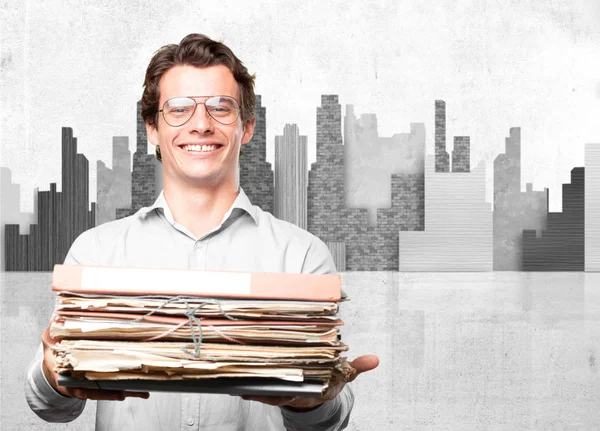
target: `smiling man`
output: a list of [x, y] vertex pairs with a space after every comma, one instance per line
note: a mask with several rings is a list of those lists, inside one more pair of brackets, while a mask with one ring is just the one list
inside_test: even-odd
[[[164, 190], [151, 207], [143, 208], [132, 216], [102, 225], [83, 233], [73, 244], [65, 260], [66, 264], [262, 272], [335, 273], [333, 261], [325, 244], [313, 235], [292, 224], [279, 220], [251, 203], [239, 185], [239, 158], [241, 146], [250, 142], [254, 128], [254, 78], [227, 46], [197, 33], [184, 38], [179, 45], [167, 45], [156, 52], [147, 69], [142, 100], [142, 115], [146, 124], [149, 141], [154, 145], [164, 170]], [[45, 330], [37, 360], [30, 366], [26, 383], [26, 398], [32, 410], [45, 421], [68, 422], [78, 417], [84, 408], [86, 399], [97, 399], [96, 430], [193, 430], [203, 429], [226, 430], [326, 430], [343, 429], [347, 425], [354, 400], [351, 388], [344, 382], [333, 383], [322, 397], [238, 397], [208, 394], [142, 393], [65, 388], [58, 385], [50, 346], [55, 342]], [[378, 358], [364, 355], [350, 363], [353, 371], [349, 380], [377, 366]]]

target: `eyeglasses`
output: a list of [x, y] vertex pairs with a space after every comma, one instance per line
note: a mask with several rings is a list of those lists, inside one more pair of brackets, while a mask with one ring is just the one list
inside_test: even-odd
[[199, 103], [205, 105], [207, 113], [211, 118], [220, 123], [226, 125], [234, 123], [237, 119], [239, 115], [240, 108], [239, 104], [235, 98], [228, 96], [210, 96], [203, 102], [198, 102], [194, 99], [207, 96], [189, 96], [187, 97], [177, 97], [167, 100], [164, 104], [162, 109], [157, 112], [162, 112], [166, 123], [173, 127], [178, 127], [183, 125], [192, 118]]

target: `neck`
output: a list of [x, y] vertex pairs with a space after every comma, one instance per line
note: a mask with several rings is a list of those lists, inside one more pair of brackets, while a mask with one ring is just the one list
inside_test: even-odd
[[224, 216], [235, 200], [239, 193], [239, 182], [236, 181], [230, 184], [222, 184], [217, 187], [201, 187], [186, 185], [175, 185], [170, 182], [167, 182], [165, 177], [164, 192], [164, 196], [175, 221], [184, 226], [197, 238], [201, 237], [212, 230], [220, 224]]

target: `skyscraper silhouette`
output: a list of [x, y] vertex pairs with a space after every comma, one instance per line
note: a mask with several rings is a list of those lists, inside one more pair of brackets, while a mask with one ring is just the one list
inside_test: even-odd
[[107, 168], [103, 161], [98, 160], [97, 165], [97, 225], [116, 219], [116, 209], [131, 207], [131, 154], [129, 150], [129, 142], [128, 137], [124, 136], [113, 137], [112, 158], [112, 169]]
[[[0, 259], [1, 271], [6, 271], [5, 260], [5, 253], [7, 246], [4, 225], [17, 225], [12, 227], [14, 236], [16, 230], [17, 238], [20, 233], [19, 225], [29, 231], [29, 225], [35, 223], [37, 212], [37, 189], [34, 194], [34, 213], [29, 213], [21, 212], [20, 207], [20, 198], [21, 194], [20, 185], [12, 182], [12, 175], [10, 169], [5, 167], [0, 167], [0, 220], [3, 224], [0, 228]], [[14, 252], [14, 247], [9, 249]]]
[[435, 172], [449, 172], [449, 155], [446, 149], [446, 103], [442, 100], [436, 100], [435, 103]]
[[537, 237], [535, 230], [523, 230], [523, 271], [585, 271], [585, 170], [582, 166], [571, 170], [571, 184], [563, 184], [563, 212], [548, 212], [547, 229], [543, 231], [541, 237]]
[[470, 172], [470, 137], [466, 136], [455, 136], [454, 139], [454, 148], [452, 154], [452, 172]]
[[6, 271], [51, 271], [54, 264], [63, 262], [72, 243], [79, 234], [95, 225], [95, 203], [91, 203], [91, 210], [89, 210], [89, 165], [86, 157], [77, 153], [77, 139], [73, 137], [73, 132], [72, 128], [62, 127], [62, 192], [57, 192], [55, 183], [50, 184], [50, 191], [38, 191], [38, 225], [31, 225], [29, 235], [19, 235], [19, 225], [6, 225]]
[[[308, 203], [308, 230], [326, 242], [331, 250], [339, 270], [385, 270], [396, 269], [398, 264], [398, 231], [403, 230], [422, 230], [423, 222], [423, 197], [424, 189], [422, 172], [413, 174], [391, 174], [391, 208], [381, 208], [377, 210], [377, 227], [369, 226], [367, 208], [347, 208], [345, 204], [345, 176], [344, 155], [345, 147], [342, 143], [341, 133], [341, 109], [336, 95], [322, 95], [321, 106], [317, 108], [317, 161], [312, 164], [309, 174]], [[414, 129], [418, 130], [420, 125], [413, 125]]]
[[[348, 239], [346, 234], [356, 224], [364, 229], [368, 225], [367, 210], [352, 210], [350, 215], [345, 207], [344, 188], [344, 149], [342, 144], [341, 125], [341, 109], [337, 95], [321, 95], [321, 106], [317, 108], [317, 120], [316, 161], [311, 166], [309, 173], [307, 226], [309, 231], [317, 236], [327, 243], [334, 243], [340, 253], [336, 253], [336, 267], [347, 266], [348, 257], [353, 251], [346, 243]], [[345, 250], [346, 257], [341, 252]], [[349, 219], [349, 215], [356, 218]]]
[[116, 218], [119, 219], [134, 214], [141, 208], [151, 206], [154, 202], [160, 192], [157, 186], [157, 171], [162, 170], [160, 163], [153, 154], [148, 154], [148, 142], [146, 129], [144, 121], [141, 115], [141, 101], [138, 101], [137, 106], [136, 122], [137, 126], [136, 139], [136, 150], [133, 156], [133, 169], [131, 181], [132, 194], [131, 197], [131, 207], [117, 208], [116, 213]]
[[308, 183], [307, 156], [307, 137], [299, 135], [298, 125], [292, 124], [286, 124], [282, 136], [275, 136], [275, 208], [274, 215], [279, 218], [290, 222], [304, 229], [307, 227], [307, 187]]
[[585, 147], [585, 271], [600, 271], [600, 144], [587, 144]]
[[270, 163], [266, 161], [266, 108], [261, 105], [261, 95], [256, 96], [255, 118], [256, 122], [253, 136], [251, 140], [248, 144], [242, 145], [242, 154], [240, 158], [240, 185], [248, 196], [251, 202], [266, 211], [273, 213], [274, 190], [273, 171]]
[[510, 135], [505, 140], [505, 152], [497, 156], [494, 163], [494, 271], [522, 271], [523, 229], [540, 231], [546, 227], [548, 200], [548, 190], [540, 191], [532, 191], [532, 184], [527, 183], [525, 192], [521, 192], [521, 129], [513, 126], [510, 130]]

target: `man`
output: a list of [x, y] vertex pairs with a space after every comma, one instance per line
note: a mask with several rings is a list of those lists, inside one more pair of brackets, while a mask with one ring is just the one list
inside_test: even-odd
[[[101, 225], [83, 233], [73, 244], [64, 263], [70, 264], [236, 271], [335, 273], [333, 261], [325, 244], [313, 235], [252, 205], [239, 185], [239, 156], [241, 147], [252, 139], [254, 124], [254, 79], [229, 48], [202, 35], [193, 34], [184, 38], [179, 45], [166, 45], [155, 54], [147, 68], [142, 99], [142, 112], [149, 140], [156, 148], [164, 169], [164, 189], [154, 204], [130, 217]], [[334, 384], [323, 397], [240, 397], [206, 394], [146, 393], [76, 389], [58, 386], [50, 347], [54, 342], [45, 330], [38, 360], [30, 367], [26, 387], [27, 400], [33, 411], [47, 421], [67, 422], [76, 418], [84, 408], [86, 399], [97, 399], [96, 430], [133, 430], [214, 429], [218, 430], [343, 429], [348, 422], [353, 403], [352, 390], [342, 382]], [[362, 372], [375, 368], [379, 360], [373, 356], [364, 356], [350, 363], [354, 369], [350, 381]]]

